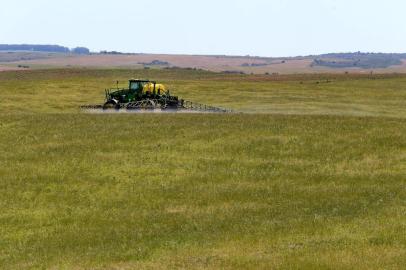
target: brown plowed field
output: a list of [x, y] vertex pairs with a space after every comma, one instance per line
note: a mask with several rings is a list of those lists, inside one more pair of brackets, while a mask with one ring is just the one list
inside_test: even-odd
[[[162, 62], [167, 62], [169, 67], [192, 68], [196, 68], [219, 72], [224, 71], [252, 73], [256, 74], [273, 73], [285, 74], [306, 73], [343, 73], [347, 72], [352, 73], [370, 73], [371, 71], [375, 73], [402, 73], [406, 72], [406, 61], [401, 65], [378, 69], [345, 68], [311, 67], [312, 59], [284, 59], [241, 56], [208, 56], [186, 55], [148, 54], [133, 54], [113, 55], [96, 54], [83, 56], [75, 55], [56, 55], [48, 58], [27, 60], [11, 62], [7, 62], [8, 65], [16, 65], [26, 65], [32, 68], [77, 67], [106, 68], [106, 67], [121, 68], [144, 68], [143, 63], [150, 63], [155, 60]], [[152, 68], [157, 67], [163, 68], [167, 65], [148, 65]], [[13, 69], [9, 67], [4, 67], [0, 65], [0, 70]]]

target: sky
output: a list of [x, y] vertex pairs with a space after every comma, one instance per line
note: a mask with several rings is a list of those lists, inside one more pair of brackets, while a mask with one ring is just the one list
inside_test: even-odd
[[84, 46], [96, 52], [102, 50], [113, 50], [125, 52], [146, 53], [196, 54], [271, 56], [291, 56], [317, 54], [333, 52], [406, 52], [406, 0], [206, 0], [117, 0], [111, 1], [97, 0], [0, 0], [0, 44], [57, 44], [69, 47]]

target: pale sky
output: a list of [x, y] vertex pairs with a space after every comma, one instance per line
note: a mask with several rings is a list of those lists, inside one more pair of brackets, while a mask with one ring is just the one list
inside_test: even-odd
[[363, 51], [368, 52], [406, 52], [406, 0], [222, 0], [206, 0], [202, 1], [182, 0], [117, 0], [111, 1], [97, 0], [0, 0], [0, 44], [56, 44], [69, 47], [86, 46], [93, 51], [112, 50], [127, 52], [191, 54], [209, 54], [279, 56], [290, 56], [339, 52]]

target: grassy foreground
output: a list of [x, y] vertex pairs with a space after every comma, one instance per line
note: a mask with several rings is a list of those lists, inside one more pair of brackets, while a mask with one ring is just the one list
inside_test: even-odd
[[[64, 71], [11, 72], [0, 73], [0, 95], [3, 101], [0, 111], [0, 269], [239, 269], [401, 269], [406, 263], [406, 121], [402, 98], [406, 94], [405, 77], [393, 76], [370, 78], [329, 78], [332, 82], [321, 85], [322, 77], [285, 77], [275, 81], [266, 77], [232, 76], [186, 71], [139, 71], [138, 77], [150, 77], [174, 85], [181, 97], [256, 113], [223, 115], [90, 115], [78, 112], [77, 106], [83, 103], [101, 102], [104, 87], [117, 77], [122, 81], [134, 71]], [[241, 96], [250, 96], [246, 104], [240, 101]], [[274, 111], [277, 104], [281, 114], [266, 114]], [[318, 114], [308, 115], [315, 107], [319, 108]], [[355, 110], [348, 112], [344, 106], [350, 106]], [[216, 93], [225, 95], [216, 99]]]

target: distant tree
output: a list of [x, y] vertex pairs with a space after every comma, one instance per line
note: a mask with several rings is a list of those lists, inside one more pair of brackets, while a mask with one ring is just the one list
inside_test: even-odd
[[50, 52], [65, 53], [69, 52], [69, 48], [57, 45], [41, 45], [21, 44], [0, 44], [0, 51], [27, 51], [46, 52]]
[[90, 54], [90, 50], [88, 48], [84, 47], [77, 47], [73, 49], [72, 48], [71, 52], [77, 54]]
[[147, 66], [154, 66], [159, 65], [166, 66], [170, 65], [170, 63], [165, 61], [155, 60], [154, 60], [150, 62], [139, 62], [138, 64], [144, 65]]
[[116, 55], [121, 55], [126, 54], [118, 51], [109, 51], [103, 50], [99, 52], [101, 53], [100, 54]]

